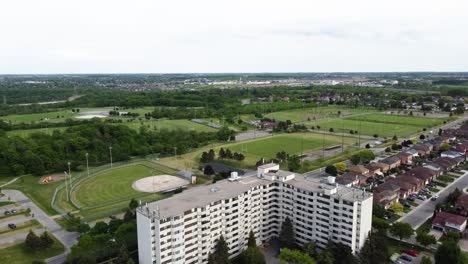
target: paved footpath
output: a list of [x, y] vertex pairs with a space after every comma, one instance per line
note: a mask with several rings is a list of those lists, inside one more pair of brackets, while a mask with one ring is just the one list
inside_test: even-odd
[[26, 196], [22, 192], [15, 190], [2, 190], [6, 197], [10, 197], [12, 201], [16, 201], [21, 204], [24, 208], [30, 208], [32, 213], [34, 214], [34, 218], [51, 233], [65, 246], [66, 250], [63, 254], [53, 257], [47, 260], [47, 263], [56, 264], [60, 264], [64, 262], [66, 258], [70, 251], [71, 246], [76, 242], [79, 234], [75, 232], [69, 232], [65, 230], [58, 224], [54, 221], [52, 217], [47, 215], [43, 210], [34, 203]]
[[402, 221], [408, 223], [415, 229], [422, 225], [426, 221], [432, 216], [436, 206], [439, 201], [444, 201], [448, 195], [452, 192], [457, 188], [461, 190], [465, 189], [468, 185], [468, 171], [464, 171], [466, 172], [445, 188], [438, 192], [439, 197], [436, 201], [432, 201], [428, 199], [422, 203], [410, 212], [396, 221]]

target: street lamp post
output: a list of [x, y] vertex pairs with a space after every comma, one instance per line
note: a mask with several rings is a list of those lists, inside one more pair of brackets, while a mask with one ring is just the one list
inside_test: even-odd
[[110, 163], [111, 169], [113, 167], [112, 158], [112, 146], [109, 147], [110, 157]]
[[67, 189], [67, 200], [70, 201], [69, 192], [70, 191], [71, 191], [72, 184], [71, 181], [71, 162], [66, 163], [68, 164], [68, 174], [70, 187], [68, 191]]
[[89, 161], [88, 163], [89, 154], [87, 153], [85, 153], [86, 161], [87, 173], [88, 178], [89, 176]]
[[177, 157], [177, 147], [174, 147], [174, 155], [176, 159]]

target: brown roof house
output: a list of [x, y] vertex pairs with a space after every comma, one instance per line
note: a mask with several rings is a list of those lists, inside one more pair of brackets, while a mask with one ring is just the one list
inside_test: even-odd
[[377, 162], [375, 163], [371, 163], [371, 165], [376, 167], [380, 169], [382, 173], [386, 173], [390, 170], [390, 166], [388, 164], [381, 162]]
[[381, 161], [381, 162], [389, 165], [389, 169], [392, 169], [397, 168], [401, 165], [401, 161], [399, 157], [395, 155], [386, 158], [382, 160]]
[[415, 177], [423, 181], [425, 185], [429, 183], [433, 180], [438, 176], [437, 172], [428, 168], [422, 167], [416, 167], [402, 174], [408, 176]]
[[370, 174], [373, 178], [374, 177], [377, 175], [383, 175], [383, 173], [380, 167], [378, 165], [377, 167], [375, 163], [371, 163], [364, 166], [368, 169], [369, 172], [369, 176]]
[[349, 173], [350, 172], [359, 175], [366, 175], [370, 176], [369, 171], [369, 169], [362, 165], [353, 165], [348, 168]]
[[398, 192], [393, 192], [388, 190], [384, 190], [384, 191], [376, 193], [373, 194], [373, 199], [374, 203], [378, 204], [382, 206], [386, 209], [388, 209], [393, 202], [398, 202], [399, 198], [399, 196]]
[[397, 154], [398, 155], [396, 156], [400, 158], [400, 163], [403, 164], [407, 165], [412, 164], [413, 155], [410, 153], [405, 152], [401, 152]]
[[359, 175], [347, 172], [348, 173], [345, 173], [341, 176], [336, 177], [336, 183], [349, 187], [358, 186], [360, 183]]
[[435, 229], [446, 232], [449, 231], [454, 231], [459, 232], [461, 233], [465, 231], [467, 223], [467, 221], [466, 217], [446, 212], [439, 212], [435, 217], [432, 222], [432, 228]]
[[418, 150], [419, 156], [424, 157], [428, 155], [429, 155], [433, 148], [433, 146], [431, 144], [427, 143], [421, 143], [423, 144], [418, 144], [413, 147], [417, 152]]

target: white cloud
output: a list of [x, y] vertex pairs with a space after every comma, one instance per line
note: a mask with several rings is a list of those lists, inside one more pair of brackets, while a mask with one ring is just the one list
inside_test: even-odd
[[468, 69], [468, 50], [465, 46], [468, 41], [466, 13], [468, 9], [468, 1], [458, 0], [434, 1], [413, 0], [375, 1], [370, 0], [338, 1], [296, 0], [286, 1], [262, 0], [218, 1], [169, 0], [103, 1], [16, 0], [3, 2], [0, 9], [0, 73], [77, 73], [100, 72], [234, 72], [343, 71], [459, 71]]

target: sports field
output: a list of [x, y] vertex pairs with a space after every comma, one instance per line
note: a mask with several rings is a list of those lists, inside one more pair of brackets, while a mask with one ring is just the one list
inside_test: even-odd
[[347, 117], [347, 119], [368, 121], [378, 123], [392, 124], [401, 125], [408, 125], [415, 126], [423, 128], [428, 128], [439, 125], [448, 120], [448, 118], [438, 118], [420, 117], [400, 115], [378, 114], [366, 114], [368, 115], [363, 115]]
[[138, 130], [142, 125], [147, 127], [148, 129], [152, 129], [157, 128], [155, 129], [182, 130], [194, 130], [200, 132], [213, 132], [218, 130], [207, 126], [195, 123], [189, 120], [180, 119], [178, 120], [163, 120], [145, 121], [123, 122], [122, 124]]
[[400, 136], [398, 137], [407, 136], [422, 132], [424, 127], [428, 130], [434, 126], [440, 125], [445, 121], [450, 120], [446, 118], [435, 118], [417, 117], [396, 115], [378, 114], [369, 114], [365, 115], [364, 114], [341, 118], [336, 118], [324, 119], [308, 122], [305, 125], [315, 126], [319, 125], [323, 131], [323, 129], [328, 130], [332, 128], [337, 132], [342, 132], [349, 133], [349, 130], [360, 131], [362, 135], [368, 135], [370, 136], [376, 134], [380, 137], [391, 137], [395, 135]]
[[168, 168], [147, 162], [134, 163], [136, 164], [125, 165], [106, 170], [102, 172], [76, 183], [77, 185], [73, 191], [72, 196], [77, 203], [83, 207], [90, 207], [103, 205], [124, 200], [128, 203], [131, 198], [142, 194], [132, 188], [132, 184], [139, 179], [154, 175], [161, 175], [166, 174], [173, 175], [175, 171]]
[[294, 123], [299, 122], [305, 122], [311, 120], [324, 118], [329, 117], [337, 117], [339, 116], [338, 112], [340, 112], [340, 116], [345, 116], [354, 115], [362, 113], [375, 112], [375, 109], [363, 108], [355, 108], [336, 106], [320, 106], [320, 107], [300, 109], [290, 110], [286, 111], [282, 111], [270, 113], [265, 115], [267, 117], [272, 118], [283, 121], [290, 120]]
[[[284, 151], [290, 154], [301, 154], [301, 149], [303, 153], [322, 148], [322, 146], [328, 147], [334, 145], [341, 145], [342, 138], [338, 136], [309, 133], [296, 133], [292, 134], [282, 134], [275, 136], [262, 138], [224, 146], [232, 151], [241, 152], [248, 157], [252, 157], [257, 160], [260, 158], [274, 158], [279, 151]], [[343, 137], [344, 145], [351, 145], [357, 141], [357, 138]]]

